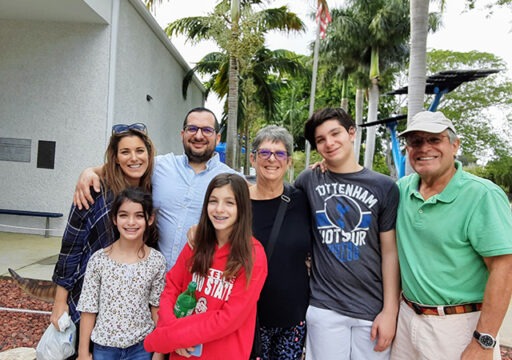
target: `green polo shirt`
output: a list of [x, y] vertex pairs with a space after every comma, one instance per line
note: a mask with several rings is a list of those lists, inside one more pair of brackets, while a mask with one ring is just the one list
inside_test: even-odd
[[425, 202], [418, 190], [420, 178], [416, 173], [399, 180], [400, 198], [397, 217], [397, 242], [401, 273], [403, 292], [408, 299], [426, 305], [452, 305], [482, 301], [489, 273], [482, 258], [512, 253], [512, 213], [507, 197], [500, 187], [489, 181], [463, 171], [461, 163], [456, 162], [456, 173], [442, 193], [433, 196]]

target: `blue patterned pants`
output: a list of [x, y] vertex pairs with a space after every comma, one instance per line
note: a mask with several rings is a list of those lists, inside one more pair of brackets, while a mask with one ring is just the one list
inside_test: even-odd
[[262, 346], [262, 360], [298, 360], [302, 359], [303, 352], [306, 335], [306, 325], [305, 321], [301, 321], [298, 325], [289, 328], [269, 327], [261, 326], [260, 331]]

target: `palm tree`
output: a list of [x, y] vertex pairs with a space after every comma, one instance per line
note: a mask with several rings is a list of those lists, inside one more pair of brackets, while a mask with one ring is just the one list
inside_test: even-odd
[[[436, 31], [441, 23], [439, 14], [433, 13], [429, 13], [429, 6], [430, 0], [410, 0], [410, 8], [411, 44], [408, 81], [408, 124], [413, 116], [424, 109], [424, 100], [426, 81], [427, 36], [429, 31]], [[406, 174], [410, 174], [412, 170], [406, 158]], [[444, 7], [444, 0], [441, 0], [441, 13]]]
[[[247, 67], [240, 79], [240, 86], [239, 97], [246, 97], [258, 103], [268, 121], [277, 111], [277, 107], [278, 100], [277, 95], [282, 87], [288, 85], [281, 77], [289, 75], [293, 76], [302, 75], [306, 71], [300, 60], [300, 56], [291, 51], [282, 49], [272, 50], [262, 46], [251, 58], [247, 63]], [[214, 91], [220, 98], [225, 98], [229, 91], [229, 55], [222, 52], [213, 52], [206, 55], [200, 60], [196, 64], [193, 68], [186, 73], [183, 80], [182, 93], [184, 98], [186, 98], [188, 88], [195, 74], [208, 75], [208, 78], [204, 84], [208, 94], [210, 91]], [[242, 89], [245, 81], [251, 81], [257, 90], [246, 94]], [[244, 118], [243, 107], [242, 112], [239, 116], [239, 121]]]
[[[362, 20], [368, 24], [369, 36], [367, 40], [370, 50], [370, 68], [369, 77], [371, 84], [369, 91], [368, 111], [367, 122], [373, 122], [377, 120], [379, 92], [380, 65], [385, 52], [387, 56], [386, 62], [393, 62], [402, 60], [404, 47], [408, 40], [409, 34], [409, 3], [405, 0], [368, 0], [364, 1], [358, 0], [353, 0], [352, 3]], [[368, 127], [367, 130], [364, 166], [370, 169], [373, 167], [373, 158], [375, 150], [375, 145], [376, 127]], [[397, 58], [393, 58], [392, 53], [397, 54]]]
[[[332, 9], [332, 22], [326, 39], [321, 45], [320, 49], [323, 55], [323, 59], [327, 66], [335, 70], [338, 75], [343, 79], [343, 89], [340, 103], [342, 108], [348, 112], [348, 100], [346, 98], [348, 83], [348, 78], [351, 77], [356, 87], [355, 112], [355, 122], [358, 129], [354, 143], [354, 156], [359, 163], [359, 152], [361, 147], [362, 131], [359, 125], [363, 124], [364, 97], [366, 90], [370, 84], [368, 77], [364, 75], [369, 70], [368, 53], [367, 45], [360, 39], [366, 39], [369, 37], [368, 28], [364, 22], [358, 20], [353, 7], [341, 9]], [[331, 71], [327, 71], [325, 76], [330, 77], [335, 76]]]
[[[364, 97], [365, 91], [369, 86], [368, 76], [363, 75], [369, 70], [368, 51], [365, 41], [360, 41], [369, 37], [368, 28], [364, 22], [360, 21], [356, 15], [353, 6], [341, 9], [332, 9], [331, 13], [332, 17], [332, 22], [329, 28], [326, 38], [320, 43], [320, 51], [322, 55], [322, 61], [328, 69], [325, 74], [325, 79], [330, 79], [336, 76], [341, 76], [343, 83], [342, 93], [340, 103], [342, 108], [348, 112], [348, 99], [346, 99], [348, 80], [349, 76], [356, 87], [355, 118], [356, 125], [362, 124], [364, 105]], [[357, 161], [359, 161], [359, 153], [362, 133], [360, 129], [356, 133], [356, 139], [354, 143], [355, 156]]]
[[346, 9], [332, 9], [331, 14], [333, 20], [329, 28], [328, 36], [320, 44], [320, 52], [322, 61], [327, 68], [324, 79], [330, 79], [336, 75], [342, 78], [343, 84], [340, 104], [343, 109], [348, 111], [347, 96], [348, 77], [360, 70], [363, 64], [362, 57], [365, 50], [364, 42], [358, 40], [365, 37], [365, 28], [362, 23], [356, 21], [355, 15], [352, 8]]
[[[300, 128], [300, 134], [303, 135], [303, 128], [302, 123], [297, 123], [297, 119], [307, 119], [307, 113], [305, 113], [307, 109], [307, 104], [301, 96], [301, 89], [296, 86], [291, 86], [288, 90], [288, 96], [283, 98], [281, 104], [280, 108], [277, 114], [278, 114], [280, 122], [283, 127], [287, 127], [290, 133], [295, 139], [295, 133], [299, 131], [296, 130]], [[295, 170], [294, 169], [294, 165], [293, 163], [289, 170], [289, 182], [293, 184]], [[292, 145], [292, 149], [296, 148], [293, 141]]]
[[226, 159], [226, 163], [233, 168], [239, 168], [237, 156], [238, 152], [238, 129], [237, 124], [238, 116], [239, 68], [239, 60], [240, 56], [237, 56], [239, 40], [240, 40], [240, 0], [231, 0], [231, 30], [228, 43], [229, 63], [229, 76], [228, 87], [229, 89], [227, 98], [228, 104], [228, 112]]
[[191, 42], [197, 42], [203, 40], [211, 40], [215, 41], [223, 53], [229, 57], [228, 75], [228, 87], [227, 100], [228, 104], [227, 155], [227, 164], [234, 168], [237, 168], [236, 156], [237, 152], [237, 141], [238, 135], [237, 126], [239, 99], [239, 78], [243, 77], [251, 58], [264, 44], [264, 35], [273, 30], [288, 31], [304, 31], [304, 23], [285, 6], [279, 8], [265, 9], [256, 12], [253, 6], [261, 4], [263, 0], [220, 0], [212, 12], [206, 16], [190, 17], [177, 20], [170, 24], [165, 30], [168, 35], [185, 34]]
[[428, 28], [429, 0], [411, 0], [410, 13], [411, 23], [410, 21], [411, 31], [411, 44], [408, 83], [408, 122], [417, 113], [423, 110], [426, 81], [426, 64], [427, 52], [426, 48], [427, 40]]
[[[238, 111], [238, 118], [237, 127], [243, 127], [245, 138], [248, 139], [248, 130], [255, 110], [261, 110], [262, 114], [268, 121], [277, 113], [278, 95], [283, 87], [287, 87], [287, 82], [282, 77], [304, 75], [305, 69], [300, 60], [299, 55], [287, 50], [272, 50], [262, 47], [248, 61], [244, 72], [239, 78]], [[182, 91], [184, 97], [186, 98], [188, 87], [195, 73], [209, 76], [205, 84], [207, 92], [214, 91], [221, 98], [225, 98], [229, 91], [229, 54], [214, 51], [204, 56], [184, 77]], [[252, 111], [247, 111], [248, 104], [253, 105]]]
[[[369, 99], [368, 122], [377, 120], [377, 115], [379, 91], [380, 68], [389, 66], [396, 63], [405, 63], [407, 52], [407, 42], [409, 30], [408, 19], [408, 4], [406, 0], [376, 0], [370, 1], [350, 0], [347, 7], [343, 9], [332, 9], [333, 22], [328, 31], [326, 40], [322, 45], [322, 52], [344, 77], [349, 74], [352, 76], [357, 87], [356, 96], [356, 107], [355, 116], [357, 125], [361, 124], [362, 120], [363, 101], [364, 89], [368, 89]], [[369, 127], [367, 131], [365, 166], [371, 169], [375, 144], [375, 128]], [[358, 160], [362, 133], [358, 130], [355, 145], [355, 152]], [[361, 72], [369, 72], [370, 76], [361, 77]]]

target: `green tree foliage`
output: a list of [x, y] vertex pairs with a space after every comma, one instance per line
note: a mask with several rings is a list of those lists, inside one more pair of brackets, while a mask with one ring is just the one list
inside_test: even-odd
[[489, 179], [500, 186], [508, 195], [512, 201], [512, 156], [503, 156], [498, 159], [489, 162], [484, 166], [475, 166], [464, 168], [468, 171], [478, 176]]
[[444, 96], [438, 109], [453, 121], [458, 133], [461, 137], [461, 147], [464, 155], [480, 158], [484, 155], [499, 156], [510, 154], [511, 149], [509, 142], [512, 131], [510, 121], [500, 124], [496, 124], [496, 116], [504, 113], [507, 119], [512, 120], [512, 82], [505, 74], [506, 65], [502, 59], [492, 54], [474, 51], [468, 52], [457, 52], [446, 50], [434, 50], [427, 53], [428, 73], [433, 74], [443, 70], [470, 69], [504, 69], [500, 73], [471, 82], [466, 83]]
[[[270, 50], [265, 47], [260, 47], [247, 61], [246, 68], [240, 76], [238, 125], [242, 127], [245, 114], [244, 103], [250, 100], [256, 102], [258, 106], [264, 113], [265, 119], [270, 123], [272, 118], [277, 113], [278, 97], [281, 88], [288, 87], [287, 78], [301, 75], [306, 71], [301, 61], [301, 56], [287, 50]], [[204, 84], [207, 92], [213, 91], [221, 98], [226, 98], [228, 91], [228, 79], [229, 57], [225, 52], [214, 52], [205, 55], [184, 77], [182, 91], [184, 98], [195, 73], [208, 77]], [[245, 87], [244, 83], [249, 81], [253, 84]]]
[[[490, 4], [486, 5], [487, 8], [491, 10], [498, 8], [502, 6], [507, 6], [511, 8], [512, 8], [512, 0], [495, 0]], [[476, 5], [478, 2], [478, 0], [466, 0], [466, 5], [468, 9], [474, 9]]]
[[[304, 31], [304, 23], [285, 6], [277, 8], [262, 9], [263, 0], [219, 0], [215, 6], [213, 11], [205, 16], [198, 16], [179, 19], [169, 24], [165, 30], [168, 36], [183, 34], [193, 43], [205, 40], [212, 40], [221, 48], [221, 53], [227, 56], [229, 60], [227, 68], [228, 81], [227, 102], [227, 143], [226, 160], [227, 164], [234, 168], [238, 168], [239, 159], [237, 158], [238, 138], [238, 114], [241, 101], [239, 97], [244, 86], [239, 83], [240, 79], [250, 72], [254, 54], [263, 48], [266, 34], [271, 31]], [[215, 91], [221, 86], [209, 87]], [[246, 84], [246, 90], [252, 87]]]
[[[311, 67], [310, 57], [305, 56], [300, 56], [297, 60], [299, 61], [304, 71], [297, 73], [293, 76], [287, 76], [281, 79], [287, 85], [280, 88], [277, 94], [278, 101], [277, 110], [266, 124], [273, 124], [282, 126], [288, 129], [294, 137], [294, 149], [298, 151], [304, 151], [305, 147], [305, 140], [303, 135], [304, 131], [304, 124], [308, 117], [309, 101], [310, 97]], [[264, 124], [259, 125], [264, 127]], [[256, 131], [259, 129], [253, 129]]]
[[[244, 72], [239, 76], [238, 117], [238, 126], [241, 142], [238, 147], [248, 147], [253, 134], [260, 128], [270, 123], [292, 123], [289, 118], [294, 115], [294, 110], [298, 104], [291, 101], [287, 110], [289, 113], [281, 112], [283, 105], [278, 101], [284, 93], [288, 96], [289, 78], [303, 78], [307, 72], [303, 65], [303, 57], [287, 50], [270, 50], [262, 46], [248, 61]], [[228, 80], [229, 57], [226, 53], [217, 52], [206, 55], [184, 76], [182, 94], [186, 97], [187, 89], [195, 73], [208, 76], [204, 84], [208, 92], [213, 91], [221, 98], [226, 98], [228, 91]], [[248, 155], [246, 151], [246, 159], [240, 159], [246, 171], [248, 171]], [[225, 124], [226, 120], [224, 116], [221, 123]], [[226, 138], [223, 133], [223, 142]]]
[[512, 194], [512, 156], [503, 156], [498, 159], [490, 162], [486, 165], [486, 169], [488, 173], [489, 177], [488, 178], [494, 182], [502, 187], [509, 195]]
[[[405, 64], [407, 52], [407, 43], [409, 35], [409, 2], [405, 0], [375, 0], [371, 1], [357, 0], [349, 0], [345, 8], [332, 10], [333, 23], [322, 46], [322, 57], [327, 59], [327, 62], [333, 64], [333, 70], [340, 74], [341, 80], [346, 80], [347, 76], [366, 71], [366, 84], [360, 81], [361, 77], [357, 75], [353, 77], [360, 89], [364, 86], [368, 89], [368, 104], [367, 121], [372, 122], [377, 120], [381, 72], [388, 67], [398, 64]], [[372, 168], [375, 149], [375, 140], [376, 128], [372, 127], [366, 129], [365, 167]], [[358, 115], [362, 109], [358, 107], [356, 118], [362, 118]]]

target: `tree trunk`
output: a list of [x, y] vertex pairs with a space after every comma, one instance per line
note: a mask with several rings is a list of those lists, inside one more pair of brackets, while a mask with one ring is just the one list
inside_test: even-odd
[[[313, 60], [313, 66], [311, 84], [310, 98], [309, 109], [309, 113], [308, 118], [311, 118], [314, 112], [315, 104], [316, 85], [317, 79], [318, 68], [319, 54], [320, 32], [320, 22], [318, 22], [317, 25], [315, 43], [314, 47]], [[306, 139], [305, 144], [305, 169], [309, 168], [310, 161], [311, 145]]]
[[[426, 82], [426, 51], [428, 28], [428, 22], [429, 0], [410, 0], [410, 7], [411, 31], [411, 43], [408, 88], [408, 124], [413, 116], [424, 109], [424, 98]], [[410, 174], [413, 171], [410, 166], [408, 161], [406, 161], [406, 174]]]
[[[376, 78], [371, 79], [372, 84], [369, 92], [368, 111], [368, 115], [367, 122], [372, 122], [377, 121], [377, 117], [379, 98], [379, 94], [378, 79]], [[370, 126], [366, 128], [366, 141], [364, 162], [364, 166], [369, 169], [373, 169], [373, 160], [375, 149], [376, 126]]]
[[349, 102], [348, 98], [342, 98], [340, 103], [340, 107], [348, 113], [348, 106]]
[[250, 150], [249, 131], [249, 127], [250, 121], [249, 117], [247, 117], [244, 126], [244, 140], [245, 138], [244, 145], [245, 149], [244, 164], [244, 175], [250, 175], [250, 166], [251, 168], [250, 159]]
[[[372, 47], [370, 69], [369, 77], [371, 82], [371, 86], [369, 90], [368, 113], [367, 122], [373, 122], [377, 121], [378, 117], [379, 91], [379, 85], [378, 87], [380, 73], [379, 70], [379, 47]], [[366, 128], [366, 142], [364, 162], [364, 166], [369, 169], [373, 169], [373, 161], [375, 150], [376, 126], [371, 126]]]
[[[289, 119], [290, 121], [290, 133], [292, 136], [292, 142], [291, 146], [292, 152], [290, 155], [292, 157], [292, 161], [290, 167], [289, 165], [288, 173], [289, 179], [289, 183], [293, 183], [294, 179], [294, 164], [293, 160], [294, 146], [294, 139], [293, 120], [293, 113], [289, 114], [291, 115]], [[293, 97], [295, 100], [295, 92], [293, 92]]]
[[359, 163], [360, 156], [360, 152], [363, 128], [361, 127], [363, 115], [364, 97], [364, 90], [365, 89], [361, 88], [356, 89], [355, 106], [355, 112], [356, 134], [356, 138], [354, 144], [354, 151], [356, 162]]
[[238, 110], [238, 88], [239, 84], [238, 79], [238, 64], [237, 60], [234, 56], [230, 56], [229, 81], [228, 104], [227, 134], [226, 141], [227, 139], [226, 154], [226, 164], [232, 168], [238, 170], [237, 162], [238, 144], [237, 118]]
[[340, 105], [340, 107], [348, 113], [349, 109], [348, 108], [349, 103], [348, 96], [348, 76], [344, 76], [343, 78], [342, 91]]
[[424, 99], [426, 80], [426, 51], [428, 28], [428, 22], [429, 0], [411, 0], [410, 10], [411, 24], [411, 47], [409, 71], [408, 86], [408, 122], [417, 113], [424, 109]]
[[[238, 161], [238, 131], [237, 127], [238, 123], [238, 108], [239, 86], [239, 67], [237, 56], [230, 53], [229, 61], [228, 98], [228, 111], [226, 145], [226, 164], [235, 170], [239, 170]], [[232, 24], [231, 33], [231, 44], [237, 44], [238, 40], [239, 32], [240, 6], [240, 0], [232, 0], [231, 5], [231, 20]]]
[[391, 142], [392, 141], [388, 142], [388, 146], [386, 147], [386, 151], [385, 155], [386, 164], [390, 172], [390, 177], [396, 180], [398, 179], [398, 176], [396, 168], [394, 165], [391, 147]]

